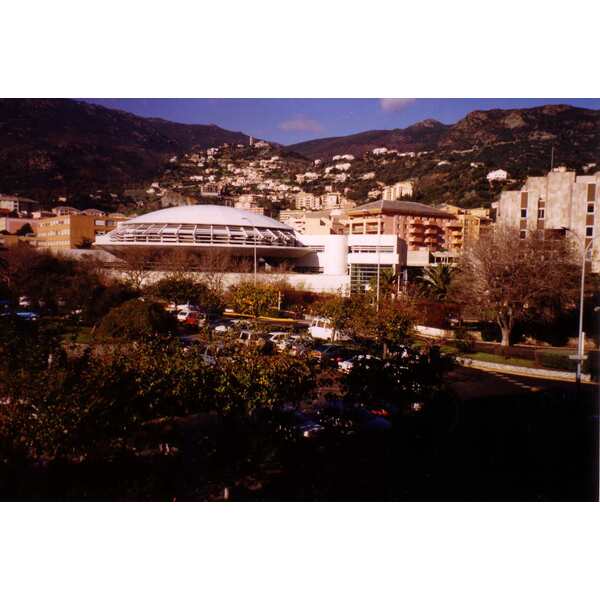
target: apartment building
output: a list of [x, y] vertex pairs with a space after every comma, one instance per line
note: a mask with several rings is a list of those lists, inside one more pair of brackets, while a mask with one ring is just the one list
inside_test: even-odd
[[37, 247], [55, 251], [77, 248], [93, 243], [97, 235], [105, 234], [113, 230], [119, 222], [127, 218], [120, 214], [94, 214], [72, 213], [39, 219], [37, 226]]
[[582, 249], [585, 244], [591, 243], [589, 257], [592, 272], [600, 272], [600, 242], [599, 219], [595, 219], [600, 212], [600, 171], [592, 175], [577, 176], [574, 171], [569, 171], [564, 167], [559, 167], [541, 177], [529, 177], [521, 190], [502, 192], [497, 207], [496, 222], [498, 226], [505, 226], [519, 229], [521, 238], [525, 238], [532, 230], [559, 231], [567, 235], [572, 235]]
[[259, 201], [264, 198], [258, 195], [250, 194], [243, 194], [238, 197], [235, 202], [234, 205], [235, 208], [261, 215], [265, 215], [265, 211], [264, 207], [259, 206]]
[[0, 210], [4, 210], [10, 212], [15, 212], [20, 214], [25, 213], [30, 213], [38, 208], [39, 204], [37, 201], [16, 196], [0, 194]]
[[405, 197], [407, 198], [412, 197], [414, 190], [414, 185], [413, 181], [408, 180], [406, 181], [402, 181], [392, 185], [388, 186], [383, 189], [383, 199], [389, 201], [395, 201]]
[[299, 192], [295, 197], [295, 208], [298, 210], [318, 210], [322, 208], [321, 202], [321, 198], [312, 194], [304, 192]]
[[347, 234], [393, 234], [405, 240], [407, 247], [407, 266], [423, 266], [432, 262], [431, 253], [449, 252], [452, 256], [457, 255], [462, 247], [462, 241], [456, 233], [462, 228], [455, 215], [420, 203], [405, 201], [393, 201], [379, 200], [348, 210], [345, 222]]
[[449, 204], [442, 204], [437, 207], [439, 209], [456, 216], [457, 222], [449, 227], [450, 234], [452, 239], [452, 244], [457, 251], [462, 251], [465, 247], [474, 243], [483, 235], [490, 231], [492, 225], [491, 210], [487, 208], [475, 208], [467, 209]]
[[293, 228], [298, 234], [319, 235], [340, 234], [344, 233], [344, 227], [343, 220], [345, 216], [345, 211], [338, 209], [333, 210], [311, 211], [298, 211], [294, 210], [280, 211], [279, 220]]

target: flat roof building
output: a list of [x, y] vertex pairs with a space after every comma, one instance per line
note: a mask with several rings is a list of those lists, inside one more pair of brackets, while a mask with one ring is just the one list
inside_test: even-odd
[[120, 215], [92, 214], [71, 213], [57, 215], [50, 217], [39, 219], [36, 228], [37, 237], [36, 244], [38, 248], [56, 251], [78, 248], [93, 244], [96, 237], [104, 235], [113, 230], [124, 217]]
[[518, 229], [522, 238], [527, 237], [528, 233], [535, 230], [571, 231], [575, 240], [581, 245], [591, 242], [590, 260], [592, 272], [600, 272], [600, 219], [595, 218], [600, 214], [600, 171], [592, 175], [577, 176], [575, 172], [560, 167], [541, 177], [528, 177], [521, 190], [502, 192], [497, 206], [496, 225]]

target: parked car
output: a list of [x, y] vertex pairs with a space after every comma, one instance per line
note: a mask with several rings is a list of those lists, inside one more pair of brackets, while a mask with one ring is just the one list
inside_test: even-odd
[[251, 344], [257, 344], [257, 343], [269, 341], [268, 334], [263, 333], [255, 331], [247, 330], [241, 330], [238, 339], [238, 341], [246, 345]]
[[361, 432], [380, 431], [389, 430], [392, 426], [391, 422], [383, 414], [371, 411], [361, 406], [355, 406], [345, 407], [340, 403], [333, 404], [333, 403], [319, 409], [317, 413], [319, 421], [323, 426], [338, 433], [347, 434], [353, 434]]
[[278, 412], [273, 415], [272, 420], [275, 424], [276, 431], [285, 437], [290, 439], [303, 438], [313, 438], [324, 431], [324, 427], [316, 420], [297, 410], [284, 410]]
[[290, 348], [291, 344], [291, 336], [289, 332], [279, 331], [268, 333], [268, 339], [276, 346], [278, 350], [282, 351]]
[[33, 311], [16, 311], [15, 314], [18, 318], [29, 321], [34, 321], [38, 319], [39, 318], [39, 314], [37, 312]]
[[309, 355], [317, 359], [323, 365], [333, 363], [337, 364], [340, 362], [353, 355], [357, 351], [345, 347], [333, 344], [320, 344], [309, 351]]
[[192, 349], [197, 349], [195, 348], [201, 349], [203, 346], [203, 342], [197, 338], [189, 337], [183, 337], [179, 339], [185, 352], [186, 352]]
[[363, 362], [368, 369], [370, 361], [381, 361], [378, 357], [368, 354], [359, 354], [361, 355], [356, 355], [341, 361], [338, 363], [338, 367], [342, 372], [349, 373], [358, 362]]
[[205, 322], [205, 315], [199, 312], [195, 311], [190, 311], [187, 317], [184, 322], [187, 326], [197, 327], [202, 326]]
[[197, 325], [201, 314], [199, 310], [195, 308], [194, 309], [190, 308], [184, 308], [177, 313], [177, 320], [182, 323], [186, 323], [190, 318], [191, 324]]
[[311, 322], [308, 331], [312, 338], [334, 341], [346, 341], [350, 339], [347, 336], [338, 331], [334, 332], [334, 330], [329, 319], [321, 317], [315, 317]]

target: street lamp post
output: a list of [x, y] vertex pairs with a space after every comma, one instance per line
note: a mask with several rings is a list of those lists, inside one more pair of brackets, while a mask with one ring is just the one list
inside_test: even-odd
[[575, 357], [576, 363], [576, 382], [579, 387], [581, 380], [582, 364], [584, 360], [583, 316], [584, 300], [585, 273], [585, 269], [587, 254], [592, 244], [593, 239], [590, 239], [587, 243], [583, 242], [578, 234], [569, 228], [563, 227], [564, 232], [569, 232], [576, 237], [582, 248], [582, 262], [580, 288], [579, 322], [578, 331], [578, 345], [577, 356]]
[[250, 221], [246, 216], [242, 218], [247, 221], [251, 228], [253, 233], [253, 237], [254, 241], [253, 246], [254, 268], [254, 284], [256, 287], [257, 281], [257, 231]]
[[381, 204], [378, 225], [377, 255], [377, 274], [376, 297], [376, 311], [379, 312], [380, 296], [380, 279], [381, 263], [380, 256], [381, 234], [382, 223], [383, 203], [383, 199], [382, 197]]

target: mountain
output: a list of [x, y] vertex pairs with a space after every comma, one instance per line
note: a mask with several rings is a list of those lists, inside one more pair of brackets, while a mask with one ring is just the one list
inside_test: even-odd
[[122, 111], [109, 109], [88, 103], [63, 99], [0, 99], [0, 192], [20, 194], [44, 200], [51, 196], [91, 191], [107, 187], [113, 190], [122, 186], [143, 182], [159, 173], [170, 156], [197, 148], [201, 149], [226, 143], [248, 143], [248, 136], [240, 132], [232, 132], [213, 125], [187, 125], [154, 118], [144, 118]]
[[[549, 156], [549, 147], [554, 146], [556, 155], [563, 162], [583, 162], [599, 158], [600, 150], [600, 111], [573, 107], [566, 105], [546, 105], [538, 107], [525, 109], [474, 111], [453, 125], [446, 125], [434, 120], [422, 121], [404, 129], [382, 130], [369, 131], [346, 136], [311, 140], [286, 147], [311, 159], [325, 159], [337, 154], [349, 153], [358, 155], [382, 146], [402, 152], [423, 151], [457, 151], [472, 150], [477, 158], [493, 159], [494, 148], [512, 145], [516, 153], [529, 153], [531, 149], [541, 148], [545, 157]], [[509, 148], [498, 149], [499, 158], [511, 153]]]
[[378, 147], [386, 147], [390, 149], [397, 149], [404, 152], [428, 150], [436, 146], [443, 135], [450, 127], [432, 119], [429, 119], [415, 124], [404, 129], [382, 130], [373, 130], [345, 136], [317, 139], [290, 145], [286, 148], [312, 159], [320, 158], [325, 159], [337, 154], [353, 154], [357, 156]]

